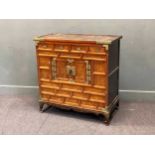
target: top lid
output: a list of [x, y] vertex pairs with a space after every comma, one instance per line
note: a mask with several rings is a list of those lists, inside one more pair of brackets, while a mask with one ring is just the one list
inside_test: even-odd
[[122, 38], [122, 36], [104, 35], [94, 35], [78, 34], [48, 34], [50, 35], [39, 36], [41, 37], [36, 37], [34, 40], [38, 41], [36, 40], [42, 41], [40, 40], [49, 41], [65, 42], [73, 42], [88, 43], [106, 44], [110, 44], [114, 41]]

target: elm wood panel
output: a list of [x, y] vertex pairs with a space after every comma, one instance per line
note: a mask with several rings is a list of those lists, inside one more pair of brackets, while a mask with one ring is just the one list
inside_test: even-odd
[[43, 48], [48, 48], [53, 49], [54, 45], [50, 43], [51, 44], [47, 44], [44, 42], [37, 44], [36, 48], [37, 47], [36, 49]]
[[[46, 91], [52, 92], [51, 91], [53, 92], [53, 90], [57, 90], [66, 91], [72, 93], [73, 92], [82, 93], [90, 95], [95, 95], [103, 97], [105, 97], [107, 93], [105, 91], [104, 93], [98, 90], [99, 89], [94, 89], [96, 91], [89, 91], [92, 90], [91, 88], [90, 90], [88, 89], [89, 90], [86, 89], [81, 87], [80, 89], [76, 89], [79, 87], [75, 86], [73, 87], [75, 88], [72, 88], [71, 85], [68, 85], [67, 87], [65, 86], [67, 85], [58, 87], [46, 85], [41, 85], [40, 88], [41, 90], [45, 90], [46, 88]], [[68, 86], [69, 86], [70, 86], [69, 88]], [[55, 91], [54, 92], [55, 94]]]
[[[81, 59], [85, 60], [100, 61], [104, 61], [105, 63], [106, 59], [106, 58], [96, 55], [95, 56], [90, 54], [88, 55], [83, 54], [85, 55], [83, 55], [79, 53], [61, 53], [59, 57], [61, 58], [72, 59], [79, 59], [83, 60]], [[56, 57], [59, 55], [54, 55], [50, 54], [49, 56], [56, 56]], [[43, 54], [39, 56], [44, 56], [44, 54]]]
[[[106, 52], [105, 48], [101, 45], [97, 45], [83, 44], [69, 44], [61, 43], [57, 44], [53, 42], [47, 43], [43, 42], [45, 43], [38, 43], [37, 48], [37, 50], [46, 51], [61, 52], [68, 52], [79, 53], [77, 52], [82, 53], [89, 53], [96, 54], [94, 53], [99, 54], [106, 53]], [[49, 49], [49, 46], [53, 46], [51, 47]]]
[[[103, 107], [105, 104], [105, 99], [102, 97], [91, 95], [79, 93], [73, 93], [73, 95], [69, 94], [67, 93], [69, 92], [60, 91], [62, 92], [56, 92], [58, 93], [51, 92], [44, 90], [45, 91], [41, 91], [41, 95], [42, 99], [47, 98], [45, 99], [49, 100], [54, 97], [56, 99], [54, 100], [59, 100], [59, 98], [63, 98], [64, 103], [66, 98], [67, 100], [68, 98], [72, 99], [75, 99], [79, 101], [79, 104], [81, 101], [85, 101], [86, 104], [86, 102], [90, 103], [90, 101], [93, 105], [94, 102], [97, 103], [97, 108], [98, 106]], [[82, 104], [78, 105], [80, 106]], [[62, 104], [62, 101], [61, 102]]]
[[95, 72], [107, 74], [106, 71], [107, 71], [107, 67], [106, 62], [102, 61], [93, 61], [93, 65], [92, 63], [93, 67], [93, 72]]
[[37, 55], [41, 57], [56, 57], [60, 54], [57, 52], [49, 51], [39, 50], [38, 49]]
[[73, 89], [65, 88], [61, 88], [61, 90], [72, 92], [83, 92], [81, 90]]
[[81, 101], [76, 99], [70, 98], [66, 98], [64, 103], [68, 105], [76, 106], [80, 106]]
[[[60, 51], [58, 52], [46, 50], [38, 50], [38, 56], [45, 57], [59, 57], [57, 56], [61, 54], [61, 57], [66, 57], [71, 56], [76, 58], [79, 59], [84, 55], [81, 54], [86, 54], [85, 58], [86, 57], [90, 58], [89, 59], [93, 57], [94, 55], [94, 58], [101, 60], [100, 59], [102, 55], [102, 57], [107, 55], [104, 53], [98, 53], [90, 52], [92, 53], [88, 52], [79, 52], [81, 51], [74, 52], [70, 51], [72, 52], [64, 52]], [[105, 59], [102, 60], [105, 61]]]
[[[101, 45], [93, 44], [95, 45], [85, 44], [78, 44], [66, 43], [68, 44], [64, 43], [59, 43], [59, 44], [52, 42], [43, 43], [39, 42], [36, 47], [37, 52], [38, 51], [51, 52], [66, 53], [80, 53], [82, 54], [89, 53], [87, 54], [91, 53], [89, 54], [93, 53], [92, 54], [96, 53], [98, 54], [102, 54], [106, 53], [106, 52], [105, 48]], [[41, 45], [43, 44], [47, 45], [47, 46], [52, 44], [53, 47], [51, 48], [42, 47], [42, 45], [40, 48], [40, 43]], [[54, 48], [57, 46], [59, 48]], [[96, 50], [98, 52], [95, 52], [95, 48]], [[63, 47], [67, 47], [68, 48], [63, 48]]]
[[94, 55], [101, 56], [105, 56], [107, 54], [103, 53], [99, 53], [91, 52], [88, 51], [88, 52], [84, 54]]
[[39, 71], [40, 75], [41, 78], [50, 79], [51, 78], [50, 71], [51, 70], [41, 70]]
[[65, 99], [61, 98], [61, 101], [59, 98], [53, 97], [49, 99], [46, 98], [48, 97], [44, 98], [43, 99], [43, 100], [49, 102], [47, 103], [51, 102], [51, 105], [55, 103], [59, 104], [60, 105], [66, 105], [70, 107], [71, 106], [75, 107], [75, 106], [79, 108], [90, 109], [97, 110], [101, 110], [102, 112], [103, 104], [101, 107], [101, 104], [93, 101], [94, 102], [89, 101], [85, 101], [71, 98], [67, 98]]
[[42, 96], [41, 100], [46, 101], [52, 102], [56, 102], [60, 104], [64, 103], [65, 99], [64, 97], [60, 96], [56, 96], [49, 92], [44, 91], [42, 92], [41, 93], [41, 98]]
[[[78, 86], [89, 87], [89, 88], [92, 87], [92, 85], [83, 83], [75, 83], [68, 81], [52, 80], [52, 83], [59, 84], [66, 84]], [[107, 87], [103, 86], [95, 85], [93, 85], [94, 88], [100, 89], [107, 90]], [[40, 78], [40, 81], [43, 82], [51, 82], [51, 80], [43, 78]]]
[[54, 51], [57, 52], [69, 52], [70, 48], [72, 47], [70, 46], [65, 45], [61, 44], [63, 45], [54, 45]]
[[43, 57], [58, 57], [58, 54], [53, 53], [49, 54], [44, 53], [46, 54], [42, 53], [40, 54], [38, 54], [38, 56]]
[[72, 96], [72, 92], [66, 91], [60, 89], [60, 90], [57, 91], [55, 95], [58, 96], [67, 97], [65, 98], [70, 97]]
[[105, 93], [101, 93], [89, 91], [83, 91], [83, 93], [88, 94], [101, 96], [105, 96]]
[[105, 104], [106, 102], [106, 97], [102, 96], [95, 95], [91, 95], [89, 99], [89, 101], [92, 101], [101, 103]]
[[[88, 101], [81, 100], [72, 98], [66, 98], [49, 95], [47, 95], [47, 94], [43, 96], [42, 101], [49, 102], [51, 102], [51, 106], [53, 103], [61, 104], [60, 105], [64, 104], [70, 106], [74, 106], [72, 107], [76, 106], [80, 108], [82, 107], [85, 108], [89, 108], [95, 110], [100, 109], [102, 109], [100, 108], [104, 106], [100, 106], [100, 103]], [[48, 94], [50, 94], [49, 92]]]
[[83, 92], [86, 93], [97, 95], [104, 95], [102, 96], [106, 95], [106, 90], [105, 89], [101, 89], [95, 88], [92, 86], [90, 87], [84, 87]]
[[66, 80], [64, 81], [69, 80], [66, 70], [67, 60], [65, 59], [57, 58], [56, 61], [56, 79], [59, 80]]
[[87, 101], [91, 101], [101, 103], [103, 103], [104, 105], [105, 101], [105, 97], [103, 96], [94, 95], [83, 93], [82, 93], [72, 92], [74, 93], [70, 92], [61, 90], [55, 91], [51, 90], [53, 91], [51, 91], [47, 89], [43, 89], [41, 92], [42, 94], [51, 95], [58, 96], [59, 98], [59, 96], [67, 98], [69, 97], [75, 99]]
[[51, 74], [49, 73], [51, 73], [50, 64], [50, 59], [48, 58], [44, 58], [38, 57], [38, 67], [39, 71], [38, 69], [39, 75], [39, 80], [40, 78], [41, 77], [46, 79], [50, 79], [51, 78]]
[[[77, 58], [77, 59], [79, 58], [80, 59], [82, 55], [79, 54], [84, 54], [84, 59], [88, 58], [90, 61], [92, 57], [92, 60], [98, 59], [96, 60], [100, 61], [102, 60], [101, 58], [103, 57], [100, 57], [106, 55], [105, 52], [104, 48], [102, 47], [98, 48], [100, 47], [95, 47], [89, 48], [91, 49], [93, 48], [93, 50], [88, 50], [88, 47], [82, 46], [84, 47], [81, 47], [77, 46], [77, 49], [79, 50], [74, 51], [76, 50], [71, 50], [69, 53], [69, 47], [66, 49], [68, 49], [68, 53], [67, 50], [63, 55], [64, 50], [51, 51], [47, 51], [46, 47], [45, 50], [46, 51], [41, 50], [37, 50], [40, 52], [38, 52], [40, 56], [53, 56], [57, 57], [59, 52], [60, 54], [61, 52], [61, 57], [69, 58], [67, 57], [71, 56], [73, 58]], [[94, 53], [95, 49], [100, 49], [99, 51], [101, 52], [95, 52]], [[104, 62], [106, 60], [104, 59], [103, 59]], [[63, 48], [62, 44], [60, 47], [62, 46]], [[74, 53], [75, 55], [72, 54]], [[70, 48], [72, 48], [71, 46]], [[66, 52], [66, 56], [65, 54]], [[84, 49], [86, 50], [83, 50]], [[88, 55], [85, 55], [86, 54]]]
[[88, 53], [91, 54], [106, 54], [106, 51], [104, 47], [102, 46], [93, 46], [89, 45], [88, 49]]
[[74, 92], [72, 96], [72, 98], [82, 100], [86, 100], [86, 102], [89, 98], [89, 94], [80, 93], [76, 92]]
[[63, 84], [62, 87], [62, 89], [66, 90], [65, 89], [69, 91], [75, 91], [82, 92], [83, 88], [82, 86], [71, 85], [67, 84]]
[[106, 61], [106, 59], [102, 58], [97, 57], [99, 58], [95, 57], [85, 56], [82, 58], [85, 60], [98, 61]]
[[99, 104], [94, 102], [88, 101], [81, 101], [80, 107], [92, 109], [96, 109], [100, 106], [98, 106]]
[[[56, 80], [52, 80], [53, 83], [58, 83], [67, 84], [79, 86], [88, 86], [88, 87], [92, 85], [85, 83], [80, 83], [68, 81]], [[49, 81], [50, 83], [50, 80], [45, 79], [41, 79], [41, 81]]]
[[97, 88], [103, 88], [103, 87], [107, 89], [107, 85], [106, 87], [107, 83], [107, 77], [104, 75], [96, 75], [96, 73], [93, 77], [93, 86]]
[[107, 58], [106, 55], [96, 55], [92, 54], [94, 55], [90, 54], [84, 54], [83, 57], [83, 59], [95, 60], [96, 58], [96, 60], [106, 62]]
[[46, 87], [55, 89], [59, 89], [60, 88], [62, 84], [55, 83], [51, 82], [42, 81], [40, 82], [42, 87]]
[[82, 60], [77, 61], [73, 62], [75, 63], [75, 69], [76, 71], [75, 82], [80, 83], [85, 83], [86, 81], [86, 65], [84, 61]]
[[44, 97], [43, 95], [48, 95], [48, 99], [50, 94], [51, 97], [51, 95], [55, 95], [55, 93], [50, 90], [51, 91], [47, 90], [48, 91], [44, 90], [41, 90], [41, 96]]
[[46, 66], [40, 66], [39, 69], [42, 70], [50, 70], [50, 67]]
[[50, 97], [49, 101], [54, 102], [60, 103], [60, 104], [64, 103], [65, 98], [60, 96], [59, 97], [50, 95]]
[[40, 47], [36, 50], [39, 51], [50, 52], [54, 50], [51, 48], [44, 48], [46, 47], [42, 48], [44, 47]]
[[68, 59], [66, 58], [71, 59], [81, 59], [82, 55], [78, 53], [62, 53], [58, 56], [61, 58], [65, 58]]
[[101, 95], [105, 96], [106, 95], [106, 91], [105, 89], [97, 88], [92, 87], [94, 86], [87, 87], [89, 86], [84, 87], [86, 86], [80, 86], [72, 84], [71, 85], [69, 84], [63, 84], [63, 86], [60, 82], [60, 84], [51, 82], [41, 82], [41, 87], [45, 88], [58, 89], [56, 90], [60, 89], [60, 86], [62, 90], [77, 92], [81, 92], [91, 94], [98, 95], [103, 96]]
[[46, 57], [39, 57], [39, 67], [42, 66], [49, 66], [50, 62], [50, 59]]
[[39, 44], [39, 46], [37, 46], [37, 50], [51, 51], [53, 51], [54, 47], [54, 45], [52, 44]]
[[[68, 84], [74, 86], [72, 85], [79, 86], [88, 87], [88, 88], [92, 87], [92, 85], [83, 83], [75, 83], [68, 81], [54, 80], [52, 80], [52, 83], [57, 84]], [[105, 90], [108, 89], [104, 86], [93, 85], [93, 88], [101, 89]], [[40, 81], [43, 82], [49, 82], [50, 84], [51, 80], [50, 79], [40, 78]]]
[[[57, 103], [57, 100], [47, 100], [45, 97], [43, 101], [43, 102], [47, 103], [46, 104], [61, 108], [66, 109], [72, 109], [76, 111], [83, 112], [92, 112], [98, 114], [102, 114], [102, 109], [99, 107], [97, 108], [95, 103], [93, 102], [90, 103], [90, 107], [88, 103], [88, 102], [84, 104], [80, 104], [82, 105], [80, 106], [76, 104], [76, 106], [74, 103], [74, 106], [71, 102], [71, 104], [65, 103], [61, 103], [61, 105], [58, 101]], [[94, 105], [96, 106], [92, 106], [91, 103]], [[82, 101], [83, 103], [85, 102], [83, 101]]]
[[86, 53], [88, 50], [88, 46], [83, 46], [75, 45], [73, 46], [72, 44], [71, 51], [73, 53]]

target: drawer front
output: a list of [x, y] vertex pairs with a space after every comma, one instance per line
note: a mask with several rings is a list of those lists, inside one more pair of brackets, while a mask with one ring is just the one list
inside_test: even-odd
[[79, 106], [85, 108], [93, 109], [98, 109], [102, 108], [106, 105], [107, 101], [107, 53], [105, 52], [103, 47], [99, 46], [92, 46], [77, 44], [78, 45], [66, 44], [51, 44], [45, 45], [41, 44], [37, 46], [38, 66], [40, 85], [40, 90], [42, 99], [48, 101], [60, 104], [65, 104], [73, 106]]

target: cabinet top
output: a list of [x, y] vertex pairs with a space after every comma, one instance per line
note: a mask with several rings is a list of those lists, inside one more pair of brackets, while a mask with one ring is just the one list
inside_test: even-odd
[[55, 34], [51, 34], [37, 37], [33, 40], [38, 41], [48, 41], [65, 42], [69, 42], [84, 43], [88, 43], [105, 44], [111, 44], [113, 41], [118, 40], [122, 38], [122, 36], [110, 35], [94, 35], [78, 34], [62, 34], [59, 33]]

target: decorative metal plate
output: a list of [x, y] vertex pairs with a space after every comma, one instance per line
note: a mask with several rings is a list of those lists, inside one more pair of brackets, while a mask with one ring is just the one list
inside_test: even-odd
[[56, 78], [56, 58], [53, 58], [52, 61], [52, 79], [55, 80]]
[[85, 61], [86, 65], [86, 82], [89, 83], [91, 82], [91, 68], [90, 61], [87, 60]]

